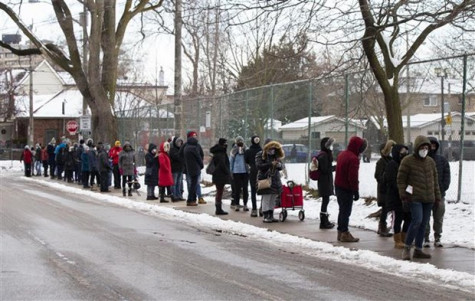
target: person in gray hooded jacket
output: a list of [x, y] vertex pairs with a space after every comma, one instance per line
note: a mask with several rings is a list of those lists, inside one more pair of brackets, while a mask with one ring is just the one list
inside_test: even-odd
[[126, 184], [128, 184], [128, 196], [132, 196], [132, 182], [134, 178], [135, 174], [135, 153], [129, 141], [124, 143], [123, 149], [119, 155], [119, 171], [122, 176], [122, 188], [123, 196], [126, 196]]

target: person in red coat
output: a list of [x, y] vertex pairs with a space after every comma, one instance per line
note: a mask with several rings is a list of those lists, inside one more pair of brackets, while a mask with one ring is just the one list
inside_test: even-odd
[[19, 161], [24, 163], [25, 176], [27, 177], [31, 177], [31, 168], [33, 155], [28, 145], [27, 144], [24, 148], [24, 150], [22, 153]]
[[165, 198], [165, 188], [167, 191], [167, 195], [171, 195], [171, 187], [174, 183], [171, 168], [171, 164], [170, 159], [168, 153], [170, 149], [170, 144], [166, 141], [161, 143], [158, 157], [160, 169], [159, 167], [159, 177], [158, 184], [159, 188], [160, 202], [162, 203], [169, 202]]
[[349, 141], [347, 149], [339, 154], [337, 158], [335, 181], [335, 190], [339, 207], [338, 222], [338, 233], [337, 240], [343, 242], [356, 242], [360, 239], [352, 236], [348, 230], [349, 220], [351, 214], [353, 201], [357, 201], [359, 198], [359, 170], [360, 156], [365, 150], [368, 144], [366, 140], [357, 136], [353, 136]]
[[119, 140], [118, 140], [116, 141], [115, 141], [114, 145], [115, 146], [110, 149], [108, 155], [110, 156], [108, 157], [112, 159], [113, 170], [114, 180], [114, 188], [116, 189], [120, 189], [121, 187], [120, 183], [121, 177], [119, 169], [119, 155], [122, 150], [121, 144]]

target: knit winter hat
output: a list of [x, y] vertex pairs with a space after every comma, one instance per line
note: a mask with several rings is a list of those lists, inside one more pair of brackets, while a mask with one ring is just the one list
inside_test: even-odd
[[192, 136], [197, 136], [197, 133], [194, 131], [189, 131], [187, 134], [187, 138], [194, 137]]
[[239, 136], [238, 135], [235, 139], [235, 143], [237, 144], [241, 142], [242, 143], [244, 143], [244, 141], [243, 137]]
[[118, 140], [114, 142], [116, 143], [114, 144], [117, 148], [117, 146], [121, 146], [121, 142]]
[[253, 136], [251, 139], [251, 143], [257, 145], [260, 143], [260, 137], [256, 135], [257, 136]]

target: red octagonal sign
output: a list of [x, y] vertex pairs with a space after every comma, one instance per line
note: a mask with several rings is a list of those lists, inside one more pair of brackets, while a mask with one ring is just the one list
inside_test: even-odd
[[72, 135], [76, 134], [77, 131], [79, 126], [77, 122], [74, 120], [72, 120], [67, 122], [66, 127], [67, 131]]

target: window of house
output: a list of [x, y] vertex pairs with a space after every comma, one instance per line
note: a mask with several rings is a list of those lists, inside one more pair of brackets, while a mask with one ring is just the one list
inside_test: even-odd
[[439, 131], [434, 131], [434, 135], [437, 135], [435, 136], [439, 135]]
[[312, 138], [315, 139], [320, 139], [320, 132], [312, 132], [311, 135]]
[[427, 97], [424, 101], [424, 106], [437, 106], [437, 99], [436, 95], [431, 95]]
[[432, 136], [433, 135], [433, 131], [429, 131], [428, 130], [427, 135]]

